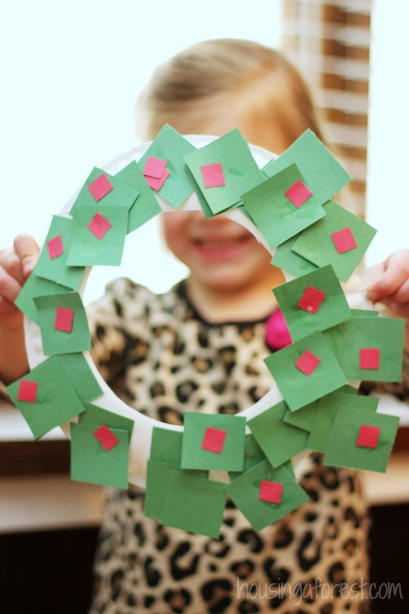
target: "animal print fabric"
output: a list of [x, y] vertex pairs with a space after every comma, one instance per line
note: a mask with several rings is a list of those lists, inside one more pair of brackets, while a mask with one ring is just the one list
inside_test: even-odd
[[[105, 513], [95, 560], [95, 590], [90, 614], [129, 614], [137, 612], [202, 614], [272, 612], [291, 614], [328, 614], [369, 612], [365, 589], [368, 567], [366, 548], [368, 522], [358, 472], [323, 466], [320, 454], [306, 458], [301, 483], [311, 500], [280, 521], [257, 534], [230, 500], [227, 505], [220, 538], [216, 540], [166, 527], [143, 515], [143, 492], [134, 486], [127, 490], [107, 489]], [[234, 414], [259, 400], [270, 387], [271, 377], [262, 359], [271, 352], [265, 344], [264, 319], [256, 322], [213, 324], [206, 322], [190, 302], [183, 282], [167, 293], [157, 296], [126, 279], [118, 279], [110, 284], [104, 297], [89, 308], [93, 332], [93, 357], [105, 379], [116, 393], [129, 405], [153, 418], [175, 424], [182, 424], [184, 411]]]

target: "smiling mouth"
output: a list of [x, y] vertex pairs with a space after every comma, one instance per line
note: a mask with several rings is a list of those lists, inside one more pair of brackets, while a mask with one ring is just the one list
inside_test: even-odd
[[194, 240], [194, 244], [199, 247], [210, 249], [225, 249], [238, 246], [239, 245], [249, 241], [249, 236], [242, 236], [237, 238], [231, 239], [220, 239], [216, 240], [214, 239], [204, 240], [200, 239]]

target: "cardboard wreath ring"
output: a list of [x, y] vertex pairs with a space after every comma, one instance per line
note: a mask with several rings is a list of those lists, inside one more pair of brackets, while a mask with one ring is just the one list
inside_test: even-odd
[[[129, 449], [128, 476], [128, 481], [133, 484], [145, 488], [147, 462], [149, 458], [152, 431], [154, 427], [170, 430], [183, 431], [183, 427], [162, 422], [144, 415], [134, 408], [129, 406], [120, 399], [107, 384], [97, 369], [89, 351], [83, 353], [103, 393], [92, 402], [105, 409], [134, 420], [134, 427]], [[30, 371], [47, 359], [43, 351], [40, 329], [38, 325], [25, 316], [24, 321], [25, 341]], [[257, 402], [236, 415], [252, 418], [283, 399], [283, 397], [272, 377], [272, 385], [268, 392]], [[111, 162], [101, 168], [108, 173], [114, 175], [130, 163], [141, 159], [152, 143], [148, 142], [121, 155]], [[236, 208], [231, 208], [223, 214], [244, 227], [251, 232], [260, 243], [273, 255], [275, 251], [269, 248], [259, 230], [246, 215]], [[258, 146], [249, 144], [253, 157], [260, 168], [278, 156]], [[197, 148], [207, 145], [219, 137], [203, 135], [190, 135], [184, 137]], [[194, 191], [178, 210], [189, 211], [202, 210], [197, 195]], [[154, 193], [163, 214], [167, 211], [176, 211], [158, 193]], [[82, 298], [84, 292], [88, 276], [92, 268], [86, 266], [78, 292]], [[66, 204], [58, 215], [67, 217], [70, 210], [77, 196], [77, 192]], [[77, 417], [60, 426], [66, 437], [70, 439], [70, 422], [75, 422]], [[284, 272], [287, 282], [291, 277]], [[299, 456], [306, 456], [305, 452]], [[248, 426], [245, 432], [249, 432]]]

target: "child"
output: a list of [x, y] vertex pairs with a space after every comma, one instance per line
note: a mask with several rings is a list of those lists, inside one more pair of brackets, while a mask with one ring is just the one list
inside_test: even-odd
[[[130, 486], [129, 491], [109, 489], [96, 560], [95, 598], [90, 613], [127, 614], [134, 612], [187, 612], [195, 614], [230, 612], [263, 612], [333, 614], [340, 612], [363, 612], [366, 605], [358, 587], [367, 580], [366, 536], [368, 523], [357, 472], [323, 466], [319, 455], [310, 456], [300, 482], [312, 500], [261, 533], [256, 533], [230, 502], [227, 507], [219, 541], [162, 526], [143, 515], [143, 491]], [[266, 321], [277, 305], [270, 290], [283, 282], [282, 272], [270, 265], [271, 257], [249, 232], [222, 215], [207, 221], [200, 212], [177, 211], [163, 215], [163, 229], [169, 249], [190, 268], [189, 278], [161, 296], [122, 278], [110, 283], [103, 298], [88, 308], [94, 332], [93, 357], [107, 382], [125, 402], [155, 419], [181, 425], [184, 410], [235, 414], [261, 398], [271, 385], [271, 377], [262, 360], [271, 350], [266, 344]], [[248, 141], [279, 153], [308, 127], [321, 136], [310, 96], [298, 72], [278, 53], [252, 42], [233, 40], [200, 42], [158, 69], [139, 101], [138, 120], [145, 139], [152, 138], [166, 121], [183, 134], [222, 134], [238, 126]], [[27, 367], [22, 342], [21, 317], [11, 305], [36, 258], [37, 248], [30, 237], [19, 236], [13, 249], [0, 253], [0, 296], [0, 347], [16, 347], [12, 359], [0, 355], [0, 375], [9, 381], [22, 375]], [[409, 253], [399, 251], [378, 269], [370, 300], [389, 300], [398, 315], [407, 317], [409, 297], [405, 285], [409, 277]]]

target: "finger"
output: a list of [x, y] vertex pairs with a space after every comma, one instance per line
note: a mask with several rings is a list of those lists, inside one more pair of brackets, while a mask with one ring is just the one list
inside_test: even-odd
[[14, 241], [14, 248], [16, 252], [22, 263], [22, 268], [23, 274], [26, 278], [32, 271], [37, 261], [39, 252], [39, 248], [34, 238], [29, 235], [18, 235]]
[[11, 303], [2, 297], [0, 297], [0, 315], [5, 314], [10, 314], [19, 311], [17, 307], [12, 303]]
[[389, 301], [385, 301], [386, 305], [388, 314], [393, 317], [409, 319], [409, 304], [405, 304], [397, 303]]
[[402, 305], [407, 303], [409, 307], [409, 280], [407, 279], [399, 288], [397, 291], [386, 299], [388, 302], [390, 301], [394, 303], [400, 304]]
[[13, 303], [17, 297], [21, 290], [21, 285], [17, 281], [17, 280], [7, 273], [4, 268], [0, 267], [0, 296], [11, 303]]
[[23, 286], [24, 278], [22, 270], [22, 266], [21, 262], [14, 249], [6, 249], [1, 253], [0, 258], [0, 265], [13, 277]]
[[367, 298], [373, 302], [377, 302], [392, 296], [404, 283], [409, 277], [409, 265], [408, 258], [400, 252], [395, 252], [385, 263], [385, 271], [377, 281], [368, 289]]

